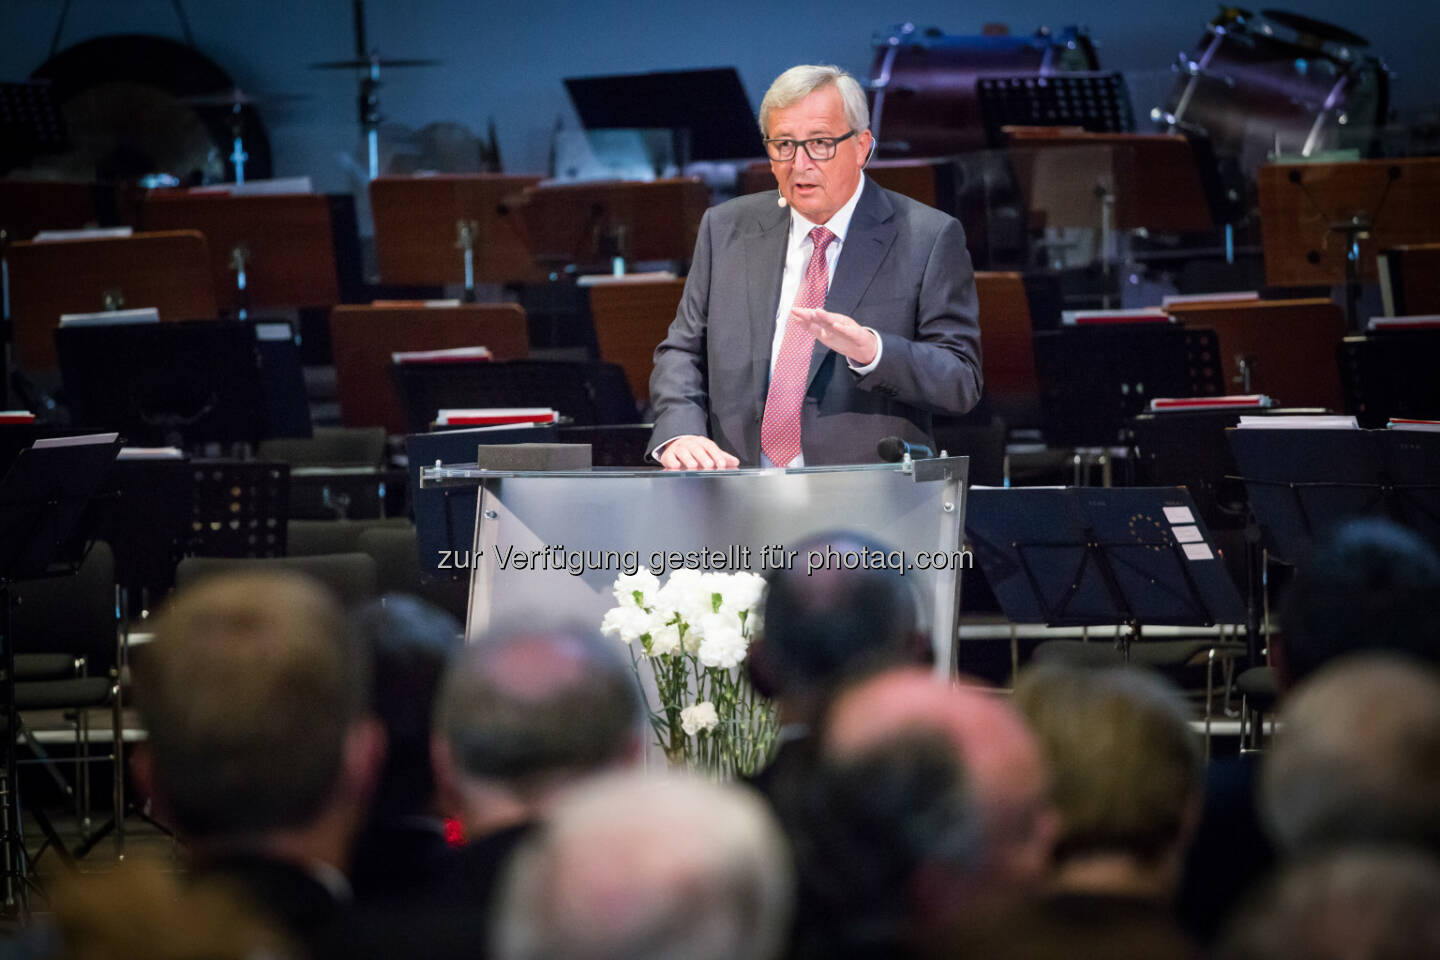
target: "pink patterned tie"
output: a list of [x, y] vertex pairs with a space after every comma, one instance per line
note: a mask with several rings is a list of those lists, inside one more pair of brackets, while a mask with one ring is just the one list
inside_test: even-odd
[[[787, 324], [771, 378], [762, 421], [761, 440], [762, 451], [774, 466], [785, 467], [801, 453], [801, 413], [815, 337], [787, 317]], [[828, 283], [828, 274], [825, 249], [836, 236], [822, 225], [809, 231], [814, 247], [792, 307], [819, 308], [824, 306]]]

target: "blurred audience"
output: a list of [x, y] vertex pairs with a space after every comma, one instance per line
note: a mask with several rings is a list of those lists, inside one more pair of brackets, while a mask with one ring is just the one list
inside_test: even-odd
[[363, 648], [353, 640], [338, 602], [314, 582], [296, 575], [251, 573], [213, 577], [175, 596], [163, 610], [136, 672], [136, 700], [150, 737], [134, 757], [135, 779], [187, 845], [195, 878], [234, 886], [303, 943], [339, 914], [351, 896], [346, 874], [352, 842], [365, 817], [384, 754], [384, 733], [365, 705], [371, 676]]
[[1159, 958], [1198, 956], [1198, 950], [1180, 930], [1174, 904], [1183, 858], [1199, 819], [1202, 797], [1203, 756], [1178, 691], [1158, 675], [1131, 668], [1093, 668], [1052, 663], [1028, 669], [1016, 687], [1016, 703], [1037, 734], [1051, 772], [1060, 824], [1046, 893], [985, 930], [969, 945], [978, 955], [1012, 957], [1048, 956], [1060, 946], [1067, 957], [1141, 956]]
[[648, 777], [632, 774], [594, 781], [555, 804], [548, 819], [517, 854], [501, 889], [492, 956], [505, 960], [771, 960], [782, 955], [792, 907], [792, 875], [783, 837], [764, 803], [744, 788], [679, 777]]
[[1215, 960], [1409, 960], [1440, 955], [1440, 862], [1419, 852], [1361, 848], [1336, 851], [1299, 861], [1283, 870], [1258, 898], [1238, 914], [1214, 955]]
[[1293, 854], [1350, 843], [1389, 843], [1418, 846], [1440, 856], [1440, 674], [1426, 664], [1404, 658], [1376, 654], [1336, 661], [1301, 684], [1283, 704], [1281, 723], [1261, 772], [1260, 796], [1262, 820], [1279, 847]]
[[388, 748], [367, 824], [356, 841], [351, 877], [357, 899], [361, 901], [405, 892], [436, 879], [450, 852], [431, 759], [431, 729], [438, 689], [449, 659], [463, 645], [462, 627], [451, 615], [409, 595], [390, 595], [362, 609], [355, 617], [355, 628], [374, 663], [372, 696], [375, 712], [384, 726]]
[[1395, 651], [1440, 665], [1440, 557], [1432, 546], [1414, 532], [1382, 518], [1347, 520], [1319, 542], [1302, 562], [1283, 598], [1280, 613], [1282, 630], [1271, 651], [1282, 690], [1295, 685], [1327, 663], [1346, 654], [1367, 651]]

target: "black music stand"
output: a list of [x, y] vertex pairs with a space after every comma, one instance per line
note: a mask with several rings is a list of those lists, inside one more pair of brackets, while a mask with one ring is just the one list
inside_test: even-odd
[[286, 555], [290, 491], [290, 467], [287, 463], [263, 461], [198, 460], [188, 463], [193, 481], [194, 495], [186, 553], [197, 556], [253, 558], [282, 557]]
[[1391, 419], [1440, 419], [1440, 379], [1435, 374], [1440, 368], [1440, 330], [1379, 330], [1366, 335], [1346, 337], [1338, 348], [1340, 376], [1346, 411], [1354, 414], [1362, 428], [1381, 428]]
[[1315, 539], [1340, 522], [1351, 517], [1381, 515], [1410, 528], [1440, 549], [1440, 433], [1394, 430], [1234, 429], [1226, 431], [1254, 510], [1274, 554], [1292, 564], [1303, 559]]
[[734, 67], [710, 69], [670, 71], [639, 74], [565, 78], [564, 83], [584, 129], [664, 129], [674, 131], [676, 163], [682, 170], [692, 161], [742, 160], [764, 156], [764, 149], [751, 105]]
[[413, 505], [421, 574], [427, 580], [469, 580], [470, 570], [452, 562], [442, 566], [443, 557], [467, 556], [473, 547], [479, 487], [420, 488], [420, 471], [423, 466], [476, 462], [477, 448], [483, 445], [554, 443], [559, 441], [555, 424], [536, 424], [471, 428], [412, 434], [406, 437], [411, 501]]
[[1208, 626], [1245, 623], [1244, 605], [1187, 490], [1183, 487], [1133, 488], [971, 488], [965, 528], [975, 555], [1007, 619], [1017, 623], [1043, 623], [1050, 626], [1128, 625], [1131, 632], [1120, 641], [1127, 662], [1130, 643], [1143, 639], [1143, 625]]
[[638, 411], [621, 367], [607, 363], [535, 360], [515, 360], [504, 362], [418, 363], [392, 364], [391, 369], [405, 412], [410, 434], [426, 433], [440, 408], [551, 407], [578, 425], [623, 424], [635, 423]]
[[1134, 131], [1134, 117], [1127, 86], [1121, 73], [1086, 73], [1043, 76], [981, 76], [976, 79], [976, 87], [986, 139], [991, 149], [1003, 149], [1007, 143], [1006, 126], [1077, 127], [1093, 133], [1120, 133]]
[[1043, 436], [1050, 445], [1074, 447], [1106, 446], [1119, 444], [1129, 419], [1145, 411], [1153, 397], [1221, 396], [1220, 352], [1214, 330], [1190, 329], [1171, 324], [1121, 324], [1101, 326], [1069, 326], [1035, 333], [1033, 342], [1040, 393]]
[[[22, 450], [0, 484], [0, 605], [3, 616], [3, 706], [5, 723], [3, 816], [0, 820], [0, 845], [6, 909], [15, 908], [22, 913], [29, 907], [25, 881], [27, 855], [24, 848], [19, 801], [15, 740], [19, 727], [14, 685], [14, 645], [11, 590], [13, 582], [54, 574], [57, 561], [73, 572], [82, 556], [65, 556], [68, 547], [84, 544], [76, 532], [122, 444], [114, 435], [98, 435], [91, 440]], [[41, 819], [42, 828], [62, 850], [48, 823]], [[123, 776], [123, 760], [116, 756], [116, 776]]]
[[144, 324], [60, 327], [54, 334], [67, 397], [74, 420], [120, 431], [131, 444], [191, 446], [208, 442], [256, 444], [265, 432], [265, 403], [255, 328], [248, 323], [208, 320]]

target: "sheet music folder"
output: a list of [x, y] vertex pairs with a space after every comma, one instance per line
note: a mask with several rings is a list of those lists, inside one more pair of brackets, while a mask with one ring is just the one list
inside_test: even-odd
[[989, 581], [1007, 619], [1019, 623], [1042, 623], [1052, 626], [1092, 626], [1128, 624], [1138, 629], [1145, 624], [1196, 626], [1246, 622], [1244, 604], [1187, 489], [1183, 487], [1125, 488], [971, 488], [965, 528], [977, 561]]
[[75, 544], [73, 534], [123, 445], [114, 434], [69, 439], [61, 445], [22, 449], [0, 483], [0, 582], [44, 576], [57, 560], [77, 564], [81, 556], [63, 557], [64, 547]]

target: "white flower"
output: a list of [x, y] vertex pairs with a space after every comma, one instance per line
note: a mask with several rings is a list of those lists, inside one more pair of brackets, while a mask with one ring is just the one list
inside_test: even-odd
[[694, 736], [703, 731], [713, 730], [719, 724], [719, 719], [715, 706], [710, 701], [702, 701], [694, 705], [681, 710], [681, 723], [685, 733], [690, 736]]
[[739, 665], [746, 657], [749, 642], [742, 634], [738, 618], [733, 615], [724, 613], [711, 613], [702, 620], [702, 639], [698, 648], [698, 656], [701, 663], [708, 668], [730, 669]]
[[656, 657], [667, 654], [673, 655], [679, 651], [681, 646], [681, 639], [677, 625], [671, 624], [664, 624], [656, 625], [652, 624], [649, 632], [651, 640], [650, 654]]
[[668, 581], [659, 591], [656, 598], [657, 602], [679, 613], [688, 625], [694, 626], [700, 618], [713, 612], [712, 594], [714, 585], [707, 575], [697, 570], [680, 569], [672, 572]]
[[[613, 586], [613, 592], [617, 602], [622, 606], [648, 606], [659, 589], [659, 582], [657, 577], [647, 569], [642, 568], [634, 574], [623, 574], [616, 579]], [[637, 603], [636, 592], [641, 595], [642, 600]]]
[[766, 585], [764, 577], [758, 574], [747, 572], [738, 572], [727, 577], [726, 581], [719, 589], [723, 597], [722, 610], [738, 614], [742, 612], [750, 613], [757, 611], [760, 607]]
[[620, 606], [613, 608], [606, 613], [599, 628], [604, 635], [619, 635], [621, 641], [629, 645], [651, 630], [651, 616], [642, 609], [632, 606]]

